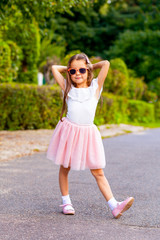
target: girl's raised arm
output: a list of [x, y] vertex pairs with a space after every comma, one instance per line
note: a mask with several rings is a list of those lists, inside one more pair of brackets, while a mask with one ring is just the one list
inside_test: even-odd
[[110, 64], [108, 60], [103, 60], [105, 61], [101, 61], [92, 65], [93, 66], [93, 70], [100, 68], [101, 69], [98, 75], [98, 79], [99, 91], [100, 91], [104, 83], [106, 76], [107, 76]]
[[65, 90], [65, 82], [64, 78], [62, 74], [63, 73], [67, 71], [67, 67], [65, 66], [56, 65], [52, 65], [52, 71], [54, 78], [64, 92]]

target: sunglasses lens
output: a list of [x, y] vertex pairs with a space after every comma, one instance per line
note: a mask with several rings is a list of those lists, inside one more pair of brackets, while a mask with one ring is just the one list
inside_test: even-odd
[[81, 68], [80, 67], [79, 72], [83, 74], [86, 73], [86, 69], [85, 68]]
[[71, 75], [73, 75], [77, 72], [76, 71], [75, 69], [71, 69], [70, 72]]
[[[86, 73], [86, 68], [81, 68], [80, 67], [79, 72], [82, 74]], [[69, 71], [71, 75], [77, 74], [76, 73], [76, 69], [70, 69]]]

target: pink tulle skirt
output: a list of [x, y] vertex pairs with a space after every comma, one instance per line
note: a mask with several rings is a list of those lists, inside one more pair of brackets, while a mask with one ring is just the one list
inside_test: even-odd
[[105, 158], [104, 149], [100, 133], [97, 128], [95, 124], [89, 125], [80, 125], [70, 122], [67, 118], [63, 118], [63, 121], [58, 123], [55, 129], [48, 148], [47, 154], [47, 158], [51, 160], [58, 165], [63, 165], [63, 167], [67, 168], [69, 167], [74, 170], [83, 170], [87, 168], [92, 169], [97, 169], [105, 167]]

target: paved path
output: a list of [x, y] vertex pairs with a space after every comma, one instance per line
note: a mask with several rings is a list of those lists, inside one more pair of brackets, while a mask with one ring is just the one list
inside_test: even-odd
[[156, 240], [160, 239], [160, 218], [159, 214], [160, 196], [160, 129], [154, 129], [137, 134], [131, 134], [103, 140], [105, 148], [107, 163], [105, 173], [110, 183], [115, 196], [118, 200], [122, 200], [128, 196], [135, 196], [135, 202], [133, 207], [124, 214], [124, 216], [117, 220], [113, 218], [110, 211], [107, 206], [96, 185], [95, 181], [88, 170], [77, 172], [72, 171], [70, 174], [70, 192], [76, 212], [76, 216], [64, 216], [57, 205], [61, 204], [58, 183], [58, 167], [52, 164], [52, 162], [46, 159], [45, 154], [38, 154], [6, 162], [0, 162], [0, 190], [1, 194], [0, 203], [0, 240], [59, 240], [63, 239], [68, 240], [95, 240], [99, 239], [108, 240], [134, 240]]

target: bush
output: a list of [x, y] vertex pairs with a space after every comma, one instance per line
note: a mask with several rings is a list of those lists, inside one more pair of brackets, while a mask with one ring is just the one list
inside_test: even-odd
[[128, 72], [127, 67], [125, 63], [122, 59], [118, 58], [114, 59], [113, 58], [110, 62], [110, 68], [108, 74], [107, 79], [104, 84], [104, 87], [105, 91], [118, 95], [128, 96]]
[[157, 122], [160, 122], [160, 100], [158, 101], [154, 104], [155, 106], [155, 118]]
[[129, 93], [128, 97], [131, 99], [140, 100], [142, 99], [144, 94], [146, 93], [147, 89], [147, 85], [144, 83], [143, 78], [136, 78], [130, 77], [129, 80]]
[[[24, 17], [20, 11], [16, 11], [9, 20], [10, 21], [5, 22], [3, 28], [3, 35], [2, 33], [3, 41], [6, 42], [10, 46], [12, 54], [11, 55], [11, 59], [13, 59], [12, 66], [11, 64], [12, 68], [14, 74], [17, 69], [16, 75], [15, 73], [14, 76], [16, 82], [31, 83], [37, 83], [37, 73], [38, 75], [37, 64], [39, 59], [40, 49], [40, 36], [38, 24], [34, 19], [30, 22], [28, 21], [24, 21]], [[15, 10], [17, 10], [17, 6], [14, 6]], [[16, 66], [13, 65], [15, 64]]]
[[12, 75], [10, 69], [11, 71], [11, 52], [10, 48], [7, 43], [3, 41], [0, 38], [0, 82], [11, 82], [12, 80]]
[[97, 111], [96, 110], [95, 124], [98, 125], [108, 123], [114, 123], [127, 122], [128, 120], [128, 101], [125, 97], [119, 96], [115, 96], [111, 94], [107, 93], [104, 92], [98, 104]]
[[153, 92], [155, 92], [158, 96], [159, 98], [160, 96], [160, 77], [152, 81], [148, 84], [149, 89]]
[[[0, 97], [1, 101], [0, 108], [0, 130], [37, 129], [47, 128], [50, 129], [55, 127], [59, 119], [61, 111], [62, 105], [61, 90], [57, 85], [51, 86], [40, 86], [24, 84], [8, 83], [0, 84]], [[154, 104], [148, 103], [141, 101], [129, 100], [125, 97], [121, 96], [115, 96], [111, 94], [104, 92], [98, 104], [95, 119], [95, 124], [99, 125], [107, 123], [122, 123], [135, 122], [154, 122]], [[156, 104], [156, 115], [157, 121], [160, 120], [160, 104], [158, 101]]]
[[113, 69], [117, 69], [118, 70], [125, 75], [125, 76], [128, 80], [128, 71], [127, 66], [124, 61], [120, 58], [114, 58], [116, 59], [111, 59], [110, 64], [111, 64], [111, 68]]
[[153, 104], [144, 102], [145, 101], [134, 100], [130, 100], [128, 101], [129, 121], [131, 122], [135, 122], [146, 123], [153, 122], [155, 121], [155, 117], [154, 106]]
[[0, 97], [1, 101], [0, 110], [0, 130], [7, 129], [13, 130], [20, 129], [32, 129], [47, 128], [51, 128], [55, 127], [59, 117], [62, 105], [59, 88], [55, 87], [49, 87], [47, 86], [39, 87], [35, 85], [21, 84], [10, 84], [0, 84]]
[[11, 52], [11, 66], [10, 71], [12, 75], [12, 80], [15, 80], [17, 78], [18, 72], [20, 68], [22, 59], [23, 59], [22, 51], [20, 47], [19, 46], [18, 47], [16, 43], [10, 40], [8, 41], [7, 42], [8, 46], [9, 45]]

